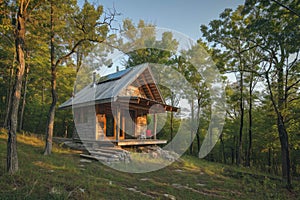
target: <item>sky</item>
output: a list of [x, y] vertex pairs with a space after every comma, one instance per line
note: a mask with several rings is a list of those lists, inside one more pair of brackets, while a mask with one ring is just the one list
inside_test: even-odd
[[[207, 25], [211, 20], [219, 18], [219, 14], [226, 8], [230, 8], [235, 9], [239, 5], [243, 4], [245, 0], [181, 0], [183, 1], [175, 0], [101, 0], [90, 0], [88, 1], [97, 5], [102, 4], [105, 10], [109, 8], [115, 8], [117, 12], [123, 14], [117, 18], [119, 24], [121, 24], [123, 19], [127, 18], [132, 19], [135, 24], [142, 18], [146, 23], [150, 23], [154, 24], [158, 27], [171, 29], [182, 33], [195, 40], [199, 39], [201, 36], [200, 29], [200, 25], [204, 24]], [[78, 0], [79, 5], [83, 4], [84, 0]]]

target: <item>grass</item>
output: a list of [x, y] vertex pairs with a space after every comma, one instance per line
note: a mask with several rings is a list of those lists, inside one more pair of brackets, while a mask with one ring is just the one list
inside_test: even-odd
[[287, 191], [282, 184], [279, 177], [272, 177], [264, 173], [252, 171], [248, 169], [208, 162], [187, 156], [183, 157], [180, 162], [176, 162], [169, 166], [160, 170], [148, 173], [134, 174], [121, 172], [106, 166], [99, 162], [84, 163], [80, 162], [80, 158], [78, 152], [62, 148], [56, 145], [53, 148], [53, 154], [49, 156], [43, 156], [42, 154], [44, 143], [41, 139], [33, 136], [23, 135], [18, 135], [18, 154], [20, 170], [16, 174], [11, 176], [6, 173], [6, 144], [7, 136], [4, 130], [0, 130], [0, 199], [170, 199], [174, 198], [179, 199], [299, 199], [300, 187], [299, 181], [293, 181], [294, 187], [293, 191]]

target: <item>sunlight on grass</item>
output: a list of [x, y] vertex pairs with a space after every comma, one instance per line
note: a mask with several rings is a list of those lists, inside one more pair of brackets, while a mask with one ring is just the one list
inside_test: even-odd
[[186, 170], [193, 171], [200, 171], [200, 167], [195, 165], [195, 163], [193, 163], [193, 162], [189, 160], [185, 160], [184, 164], [182, 168]]
[[[267, 174], [265, 176], [256, 170], [211, 162], [191, 156], [185, 155], [169, 166], [153, 172], [136, 174], [124, 173], [106, 166], [99, 162], [83, 163], [76, 151], [66, 149], [56, 144], [53, 145], [53, 154], [49, 156], [43, 156], [43, 140], [34, 134], [18, 134], [18, 149], [20, 171], [12, 177], [5, 172], [5, 167], [7, 134], [5, 130], [0, 130], [0, 169], [4, 169], [0, 172], [0, 199], [108, 199], [166, 199], [166, 194], [177, 199], [294, 199], [298, 199], [299, 187], [299, 181], [294, 180], [295, 189], [291, 192], [286, 191], [281, 183], [279, 178], [274, 179]], [[137, 168], [148, 167], [161, 165], [166, 160], [154, 159], [147, 155], [143, 156], [132, 155], [133, 161], [127, 167]]]
[[120, 169], [122, 171], [137, 173], [143, 172], [154, 171], [152, 170], [163, 168], [163, 167], [168, 165], [172, 163], [171, 162], [167, 160], [160, 158], [156, 158], [150, 157], [152, 156], [148, 154], [136, 153], [132, 152], [131, 155], [131, 161], [128, 163], [122, 163], [124, 162], [116, 163], [112, 163], [110, 166], [116, 169]]
[[[39, 135], [27, 133], [20, 133], [18, 134], [17, 135], [17, 142], [35, 147], [44, 147], [45, 145], [45, 141], [42, 139], [43, 135]], [[80, 153], [81, 151], [72, 150], [60, 147], [55, 144], [54, 143], [52, 150], [53, 153], [67, 154], [74, 153]], [[2, 128], [1, 130], [0, 128], [0, 139], [2, 139], [7, 140], [8, 136], [7, 130]]]
[[30, 145], [36, 147], [41, 147], [45, 145], [45, 142], [40, 139], [36, 137], [28, 136], [23, 134], [19, 134], [18, 136], [17, 134], [17, 141], [24, 144]]
[[57, 166], [47, 163], [40, 161], [36, 161], [34, 162], [33, 163], [33, 164], [39, 167], [50, 170], [65, 170], [66, 168], [66, 166], [65, 165], [61, 166]]

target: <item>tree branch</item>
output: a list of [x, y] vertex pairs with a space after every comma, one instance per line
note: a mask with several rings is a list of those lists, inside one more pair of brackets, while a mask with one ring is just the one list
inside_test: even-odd
[[300, 17], [300, 14], [295, 11], [289, 7], [281, 3], [276, 0], [270, 0], [281, 6], [285, 8], [291, 12], [293, 14], [299, 17]]

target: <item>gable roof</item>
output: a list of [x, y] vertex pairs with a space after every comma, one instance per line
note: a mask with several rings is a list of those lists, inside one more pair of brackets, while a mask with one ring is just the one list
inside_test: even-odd
[[142, 88], [145, 93], [148, 99], [155, 101], [162, 104], [165, 104], [164, 100], [157, 86], [150, 68], [149, 64], [145, 63], [140, 65], [117, 72], [100, 78], [100, 79], [96, 84], [92, 83], [87, 86], [81, 90], [73, 97], [68, 100], [59, 106], [59, 110], [73, 106], [90, 105], [115, 101], [120, 97], [121, 92], [125, 89], [130, 85]]

